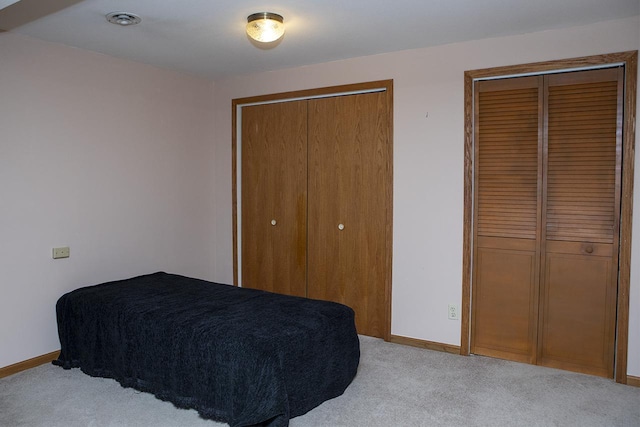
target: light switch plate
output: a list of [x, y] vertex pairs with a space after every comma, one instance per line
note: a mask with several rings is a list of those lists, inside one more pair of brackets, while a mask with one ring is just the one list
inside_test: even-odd
[[53, 248], [53, 252], [52, 255], [53, 259], [67, 258], [70, 257], [70, 248], [68, 247], [59, 247], [57, 248]]

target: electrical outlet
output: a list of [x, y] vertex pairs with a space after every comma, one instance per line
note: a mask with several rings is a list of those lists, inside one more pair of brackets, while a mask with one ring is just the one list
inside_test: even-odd
[[448, 319], [453, 320], [457, 320], [459, 319], [458, 310], [458, 306], [454, 304], [449, 304], [448, 307]]
[[53, 259], [68, 258], [70, 257], [70, 248], [68, 247], [60, 247], [56, 248], [53, 248], [52, 257]]

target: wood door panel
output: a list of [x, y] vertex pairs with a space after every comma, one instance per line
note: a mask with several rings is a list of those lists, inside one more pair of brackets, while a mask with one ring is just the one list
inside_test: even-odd
[[619, 84], [620, 70], [614, 69], [587, 71], [548, 76], [545, 80], [545, 91], [548, 107], [545, 115], [546, 141], [543, 228], [544, 253], [542, 266], [544, 273], [541, 288], [538, 357], [540, 364], [610, 377], [613, 373], [618, 244], [619, 235], [621, 138], [617, 130], [621, 107], [619, 101], [622, 95]]
[[541, 141], [540, 132], [542, 121], [540, 106], [541, 90], [539, 77], [525, 77], [499, 81], [478, 82], [476, 89], [476, 141], [475, 160], [476, 166], [474, 260], [472, 299], [471, 351], [475, 353], [531, 363], [535, 362], [536, 353], [534, 343], [536, 338], [538, 273], [540, 199], [541, 187]]
[[[309, 100], [309, 252], [308, 297], [339, 302], [354, 308], [356, 315], [356, 326], [359, 333], [382, 338], [385, 328], [386, 228], [388, 209], [386, 200], [390, 169], [389, 147], [390, 137], [385, 93], [364, 94]], [[343, 223], [344, 229], [340, 230], [338, 225]]]
[[[242, 286], [297, 296], [306, 296], [306, 252], [307, 104], [303, 101], [290, 102], [243, 107], [242, 132], [242, 253]], [[277, 223], [272, 225], [272, 219]]]
[[545, 260], [546, 267], [544, 285], [541, 302], [542, 307], [541, 322], [539, 364], [605, 376], [611, 376], [613, 372], [613, 322], [615, 315], [609, 302], [615, 299], [614, 289], [611, 285], [611, 257], [605, 257], [550, 253]]
[[473, 290], [473, 324], [471, 348], [473, 353], [482, 355], [495, 356], [532, 363], [535, 357], [535, 350], [533, 343], [535, 332], [536, 268], [535, 251], [513, 251], [477, 248], [476, 278]]

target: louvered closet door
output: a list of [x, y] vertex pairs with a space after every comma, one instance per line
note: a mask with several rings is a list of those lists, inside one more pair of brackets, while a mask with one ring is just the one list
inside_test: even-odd
[[474, 255], [471, 352], [610, 377], [613, 373], [618, 264], [620, 197], [622, 99], [622, 68], [554, 74], [544, 76], [477, 82], [475, 96], [475, 175]]
[[580, 371], [609, 377], [613, 377], [620, 201], [621, 132], [619, 132], [622, 114], [622, 68], [552, 75], [547, 78], [545, 87], [547, 96], [547, 150], [543, 231], [544, 247], [540, 326], [539, 364]]
[[242, 147], [241, 151], [242, 179], [242, 235], [241, 239], [242, 269], [242, 286], [292, 295], [306, 296], [306, 260], [307, 158], [307, 101], [296, 101], [243, 107], [242, 112]]
[[476, 84], [475, 109], [475, 157], [476, 171], [473, 299], [471, 349], [472, 353], [534, 363], [535, 359], [539, 254], [539, 231], [541, 180], [541, 132], [542, 120], [540, 107], [541, 89], [541, 76], [481, 82]]
[[353, 307], [355, 311], [356, 326], [359, 333], [382, 338], [385, 329], [386, 229], [388, 211], [387, 196], [390, 170], [390, 140], [386, 96], [382, 92], [309, 100], [309, 204], [308, 297], [334, 301]]

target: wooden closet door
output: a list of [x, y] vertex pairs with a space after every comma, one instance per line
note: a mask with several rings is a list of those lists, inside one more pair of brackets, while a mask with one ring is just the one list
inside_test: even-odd
[[474, 270], [473, 275], [471, 349], [472, 353], [531, 363], [535, 363], [536, 351], [540, 239], [539, 227], [541, 206], [541, 152], [542, 142], [541, 77], [525, 77], [512, 79], [477, 82], [475, 98], [475, 174]]
[[539, 364], [609, 377], [613, 377], [616, 303], [617, 291], [621, 155], [622, 86], [622, 68], [551, 75], [546, 78], [547, 115], [545, 121], [547, 132], [546, 151], [545, 200], [543, 226], [543, 272], [541, 296], [540, 337], [538, 358]]
[[241, 151], [242, 179], [242, 233], [241, 240], [242, 268], [242, 286], [297, 296], [306, 296], [306, 240], [307, 226], [306, 221], [307, 195], [307, 101], [294, 101], [243, 107], [242, 112], [242, 147]]
[[319, 99], [309, 101], [309, 184], [308, 297], [334, 301], [353, 307], [356, 313], [356, 326], [359, 333], [382, 338], [385, 329], [386, 227], [388, 211], [387, 196], [390, 168], [390, 139], [386, 95], [381, 92]]
[[471, 350], [476, 353], [609, 377], [613, 377], [617, 288], [621, 176], [622, 68], [599, 70], [480, 82], [476, 84], [475, 103], [475, 165], [474, 260]]

